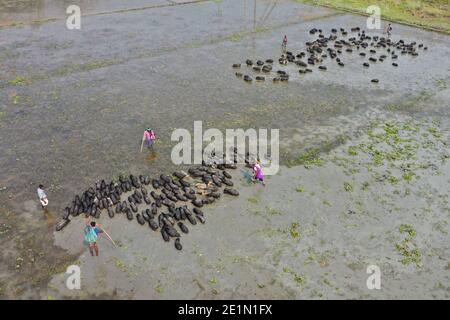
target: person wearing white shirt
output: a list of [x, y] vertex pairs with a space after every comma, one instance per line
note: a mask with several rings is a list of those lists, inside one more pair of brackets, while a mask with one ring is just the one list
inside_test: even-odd
[[44, 186], [43, 185], [39, 185], [37, 191], [39, 199], [43, 209], [48, 205], [48, 199], [46, 194], [44, 190]]

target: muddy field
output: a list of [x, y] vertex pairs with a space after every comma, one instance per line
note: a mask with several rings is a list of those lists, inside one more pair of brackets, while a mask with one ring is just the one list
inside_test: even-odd
[[[344, 69], [327, 62], [328, 70], [301, 76], [292, 65], [284, 67], [293, 75], [288, 83], [245, 83], [236, 77], [230, 65], [250, 59], [278, 59], [282, 35], [288, 35], [290, 51], [304, 50], [304, 43], [314, 38], [307, 31], [314, 27], [323, 29], [365, 27], [365, 18], [299, 4], [293, 1], [257, 1], [256, 15], [251, 1], [201, 1], [197, 2], [136, 0], [126, 3], [115, 1], [110, 7], [102, 0], [88, 8], [79, 31], [68, 31], [62, 18], [66, 7], [51, 1], [35, 1], [42, 5], [37, 19], [31, 2], [20, 1], [23, 7], [11, 8], [10, 1], [0, 1], [0, 11], [4, 27], [0, 29], [0, 203], [0, 298], [42, 299], [79, 298], [296, 298], [400, 298], [450, 298], [449, 203], [449, 163], [450, 39], [445, 35], [394, 24], [393, 38], [427, 44], [428, 51], [416, 57], [400, 57], [398, 69], [389, 63], [363, 70], [359, 55], [346, 55]], [[184, 239], [181, 253], [148, 229], [122, 217], [100, 219], [119, 245], [118, 249], [101, 239], [101, 257], [93, 259], [82, 245], [82, 218], [76, 218], [61, 232], [54, 232], [54, 224], [74, 195], [100, 179], [111, 179], [127, 173], [153, 175], [172, 172], [170, 136], [174, 128], [192, 129], [195, 120], [202, 120], [204, 128], [280, 128], [280, 149], [283, 165], [278, 175], [267, 178], [267, 187], [249, 185], [244, 168], [232, 172], [241, 193], [239, 198], [226, 197], [205, 209], [207, 224], [194, 227]], [[77, 262], [82, 269], [82, 290], [68, 290], [64, 283], [66, 266]], [[154, 152], [138, 153], [142, 130], [150, 124], [160, 137]], [[366, 289], [366, 267], [371, 264], [381, 266], [382, 290]], [[46, 185], [51, 204], [50, 212], [44, 216], [37, 203], [36, 189], [39, 183]], [[381, 79], [379, 84], [370, 83], [371, 78]]]

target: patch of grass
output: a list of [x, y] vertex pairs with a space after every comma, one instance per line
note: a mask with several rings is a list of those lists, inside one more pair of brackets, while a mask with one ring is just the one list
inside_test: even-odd
[[435, 86], [439, 88], [440, 89], [445, 89], [447, 88], [447, 84], [445, 79], [439, 79], [435, 81]]
[[232, 41], [240, 41], [244, 38], [252, 34], [260, 33], [265, 32], [269, 30], [268, 28], [259, 27], [250, 31], [246, 31], [238, 32], [232, 34], [228, 36], [226, 36], [225, 40]]
[[392, 184], [397, 184], [399, 181], [400, 180], [396, 177], [391, 175], [391, 176], [388, 177], [388, 181]]
[[9, 81], [9, 84], [12, 85], [19, 86], [17, 85], [22, 85], [26, 84], [29, 80], [24, 77], [20, 76], [18, 76], [14, 79]]
[[385, 108], [389, 111], [394, 112], [402, 109], [403, 108], [398, 105], [392, 104], [388, 105]]
[[410, 225], [406, 224], [401, 224], [399, 227], [399, 232], [402, 233], [408, 233], [408, 234], [410, 238], [414, 238], [416, 235], [417, 234], [415, 229]]
[[294, 238], [294, 239], [299, 237], [300, 235], [299, 230], [298, 232], [299, 223], [292, 223], [288, 230], [292, 238]]
[[258, 203], [258, 199], [254, 197], [251, 197], [247, 199], [247, 201], [253, 204], [257, 204]]
[[363, 181], [362, 188], [363, 191], [367, 191], [370, 185], [369, 182], [365, 181], [364, 183]]
[[301, 186], [296, 188], [296, 192], [303, 193], [305, 191], [304, 187]]
[[396, 248], [399, 253], [402, 257], [400, 261], [403, 265], [408, 265], [412, 263], [419, 267], [421, 266], [422, 259], [422, 255], [419, 249], [412, 241], [415, 237], [417, 233], [415, 229], [411, 225], [405, 224], [401, 224], [399, 227], [399, 233], [407, 233], [407, 237], [403, 240], [400, 243], [396, 244]]
[[268, 208], [268, 213], [271, 215], [282, 215], [282, 213], [278, 210], [274, 208]]
[[127, 270], [126, 266], [125, 265], [122, 260], [118, 259], [116, 259], [115, 264], [117, 268], [124, 272], [128, 271]]
[[322, 166], [323, 164], [323, 159], [320, 158], [319, 153], [320, 153], [319, 149], [317, 149], [313, 148], [300, 155], [297, 159], [293, 160], [292, 160], [287, 164], [292, 165], [302, 165], [306, 168], [309, 169], [314, 166]]
[[331, 207], [332, 206], [330, 202], [326, 200], [322, 200], [324, 201], [322, 203], [327, 206]]
[[410, 182], [412, 181], [412, 179], [415, 175], [415, 173], [411, 171], [407, 171], [409, 172], [405, 172], [402, 177], [405, 181]]
[[157, 283], [159, 284], [154, 288], [155, 292], [159, 293], [157, 294], [162, 294], [164, 291], [162, 286], [161, 283]]
[[50, 42], [44, 45], [43, 47], [48, 50], [52, 50], [65, 49], [69, 48], [72, 44], [72, 41], [67, 41], [69, 42]]
[[425, 1], [409, 0], [379, 0], [375, 2], [371, 0], [296, 0], [299, 2], [335, 8], [360, 14], [367, 15], [366, 9], [371, 5], [378, 5], [381, 9], [383, 18], [399, 22], [425, 27], [430, 28], [444, 32], [450, 33], [450, 5], [448, 0], [429, 0]]
[[358, 151], [357, 153], [358, 147], [356, 146], [350, 146], [347, 151], [349, 155], [354, 156], [358, 155]]
[[291, 270], [287, 267], [284, 267], [283, 270], [284, 273], [288, 273], [288, 274], [292, 275], [293, 279], [297, 284], [302, 285], [306, 283], [306, 278], [304, 275], [300, 274], [297, 273]]
[[211, 284], [216, 285], [218, 282], [217, 278], [213, 277], [209, 280], [210, 285]]
[[14, 95], [12, 99], [12, 103], [15, 105], [17, 105], [20, 101], [20, 96], [16, 95]]
[[311, 246], [308, 250], [308, 254], [309, 254], [304, 263], [306, 265], [311, 263], [315, 261], [316, 261], [316, 253], [315, 251]]
[[299, 273], [295, 273], [293, 274], [294, 280], [294, 281], [300, 285], [303, 285], [306, 281], [306, 277], [303, 275], [297, 274]]
[[20, 27], [24, 26], [24, 23], [22, 22], [13, 22], [9, 25], [12, 27]]
[[406, 265], [413, 263], [417, 266], [421, 266], [421, 253], [419, 249], [409, 241], [406, 239], [397, 244], [396, 247], [402, 257], [403, 258], [399, 261], [403, 264]]
[[353, 186], [352, 184], [348, 182], [344, 182], [344, 190], [347, 192], [352, 192], [353, 190]]
[[428, 132], [429, 132], [436, 138], [441, 138], [442, 135], [441, 134], [437, 128], [431, 127], [429, 129], [428, 127]]
[[317, 262], [320, 267], [327, 267], [329, 264], [330, 254], [331, 252], [327, 250], [321, 253], [317, 253], [313, 247], [309, 247], [308, 250], [308, 256], [303, 264], [307, 265], [314, 262]]
[[76, 73], [81, 72], [85, 72], [97, 69], [111, 66], [121, 64], [125, 61], [124, 60], [118, 59], [102, 59], [80, 64], [73, 64], [62, 66], [49, 72], [50, 73], [38, 74], [34, 75], [30, 78], [25, 80], [28, 82], [48, 79], [49, 77], [60, 76], [65, 76]]
[[[420, 147], [420, 139], [417, 139], [416, 135], [420, 134], [421, 127], [418, 124], [410, 122], [403, 123], [393, 122], [379, 124], [373, 123], [368, 133], [370, 139], [370, 143], [358, 145], [359, 150], [369, 157], [369, 161], [364, 164], [369, 170], [372, 166], [379, 167], [383, 167], [400, 169], [408, 173], [402, 177], [406, 181], [411, 181], [414, 175], [411, 171], [416, 167], [411, 161], [417, 160], [418, 155], [418, 151]], [[400, 178], [392, 176], [389, 171], [385, 174], [381, 175], [382, 179], [378, 181], [386, 180], [394, 185], [399, 182]], [[434, 142], [430, 140], [426, 147], [433, 147]]]

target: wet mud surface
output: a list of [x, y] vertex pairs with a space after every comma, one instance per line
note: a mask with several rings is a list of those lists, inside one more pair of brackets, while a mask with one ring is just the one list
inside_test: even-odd
[[[244, 83], [236, 78], [230, 65], [250, 59], [278, 59], [282, 35], [288, 34], [290, 51], [303, 51], [302, 43], [314, 38], [307, 33], [313, 27], [330, 28], [365, 26], [365, 18], [281, 0], [271, 11], [271, 1], [258, 1], [256, 20], [253, 16], [253, 3], [238, 1], [205, 2], [125, 11], [121, 9], [151, 6], [160, 2], [142, 0], [125, 7], [119, 2], [111, 7], [102, 7], [100, 2], [82, 21], [81, 31], [68, 31], [58, 9], [44, 16], [60, 19], [43, 23], [28, 23], [35, 19], [15, 17], [26, 24], [0, 28], [0, 144], [2, 152], [0, 159], [0, 244], [2, 251], [0, 270], [0, 296], [7, 298], [335, 298], [449, 298], [448, 202], [449, 184], [448, 178], [449, 80], [449, 37], [396, 24], [393, 38], [426, 43], [430, 50], [418, 57], [400, 57], [396, 70], [388, 62], [363, 71], [359, 55], [345, 55], [345, 68], [329, 64], [327, 72], [314, 72], [303, 78], [293, 67], [289, 83]], [[183, 239], [183, 252], [179, 252], [146, 229], [121, 217], [100, 220], [120, 244], [117, 250], [104, 240], [99, 259], [92, 259], [82, 244], [82, 219], [75, 218], [64, 231], [54, 234], [54, 223], [73, 196], [101, 178], [111, 179], [125, 173], [156, 175], [172, 172], [170, 135], [174, 128], [192, 129], [195, 120], [203, 120], [203, 128], [280, 128], [280, 149], [283, 166], [278, 176], [269, 177], [266, 187], [249, 185], [241, 174], [240, 198], [219, 202], [206, 209], [208, 221]], [[386, 156], [386, 141], [378, 141], [370, 129], [376, 124], [384, 128], [387, 122], [420, 145], [405, 147], [400, 140], [397, 152]], [[65, 267], [76, 261], [82, 266], [82, 291], [69, 291], [64, 287]], [[379, 264], [386, 277], [381, 291], [366, 290], [366, 265]], [[154, 152], [139, 153], [141, 133], [149, 125], [160, 137]], [[35, 189], [39, 183], [46, 185], [51, 204], [49, 213], [44, 215], [38, 206]], [[404, 170], [409, 159], [395, 157], [413, 148], [414, 165]], [[380, 78], [380, 84], [369, 83], [372, 78]], [[106, 10], [122, 12], [97, 14]], [[385, 150], [374, 154], [373, 147]]]

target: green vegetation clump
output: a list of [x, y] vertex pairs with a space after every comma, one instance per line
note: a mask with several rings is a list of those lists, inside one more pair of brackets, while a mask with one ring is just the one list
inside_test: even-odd
[[307, 151], [301, 155], [296, 159], [289, 162], [289, 165], [303, 165], [306, 169], [310, 169], [314, 166], [322, 166], [323, 164], [323, 160], [319, 155], [319, 150], [315, 148], [314, 148]]
[[218, 282], [217, 278], [214, 277], [210, 279], [209, 282], [214, 285], [218, 283]]
[[344, 182], [344, 190], [347, 192], [352, 192], [353, 190], [353, 186], [352, 184], [348, 182]]
[[271, 215], [281, 215], [282, 213], [278, 210], [274, 208], [268, 208], [268, 213]]
[[26, 78], [21, 76], [18, 76], [14, 79], [9, 81], [9, 84], [14, 85], [22, 85], [26, 84], [28, 80]]
[[405, 181], [409, 182], [413, 180], [412, 179], [415, 175], [415, 173], [411, 171], [407, 171], [409, 172], [405, 172], [402, 177]]
[[300, 236], [300, 232], [298, 231], [299, 223], [292, 223], [288, 230], [288, 231], [292, 238], [294, 238], [294, 239], [299, 237]]
[[388, 177], [388, 181], [392, 184], [397, 184], [399, 181], [400, 180], [396, 177], [391, 175], [391, 176]]
[[434, 127], [430, 127], [429, 129], [428, 127], [428, 132], [431, 133], [434, 137], [439, 139], [440, 137], [441, 139], [441, 134], [438, 129]]
[[358, 155], [357, 148], [356, 146], [350, 146], [348, 149], [348, 154], [352, 156], [354, 156]]
[[158, 294], [162, 294], [164, 292], [163, 288], [159, 282], [158, 284], [154, 289]]
[[399, 233], [407, 233], [407, 237], [395, 246], [397, 250], [403, 258], [399, 261], [404, 265], [408, 265], [412, 263], [419, 267], [421, 266], [422, 259], [422, 255], [419, 249], [412, 241], [416, 236], [417, 232], [411, 225], [405, 224], [401, 224], [399, 227]]
[[127, 270], [127, 268], [123, 261], [119, 259], [116, 259], [115, 264], [117, 268], [124, 272], [128, 271]]
[[400, 261], [402, 264], [407, 265], [413, 263], [417, 266], [420, 266], [421, 262], [421, 253], [419, 249], [415, 246], [411, 247], [411, 243], [406, 239], [397, 244], [396, 248], [402, 256], [403, 257]]
[[399, 232], [402, 233], [408, 233], [408, 234], [410, 238], [414, 238], [416, 236], [416, 232], [412, 226], [407, 224], [401, 224], [399, 227]]
[[247, 201], [253, 204], [257, 204], [258, 202], [257, 198], [253, 197], [251, 197], [247, 199]]
[[[416, 133], [419, 129], [411, 123], [405, 123], [401, 124], [392, 122], [388, 122], [380, 125], [373, 124], [368, 134], [372, 142], [365, 144], [361, 144], [354, 147], [355, 151], [358, 150], [369, 157], [369, 161], [368, 165], [373, 165], [378, 167], [383, 166], [398, 166], [398, 164], [402, 162], [414, 160], [417, 156], [418, 147], [417, 143], [417, 139], [411, 139], [409, 135]], [[406, 179], [411, 178], [410, 176], [406, 176]], [[390, 182], [395, 183], [398, 181], [394, 179], [395, 181]]]
[[306, 277], [303, 275], [297, 273], [291, 270], [287, 267], [284, 267], [283, 270], [284, 273], [288, 273], [288, 274], [292, 275], [293, 279], [297, 284], [302, 285], [306, 283]]
[[370, 185], [369, 182], [365, 181], [362, 185], [362, 189], [363, 191], [367, 191], [368, 190]]

